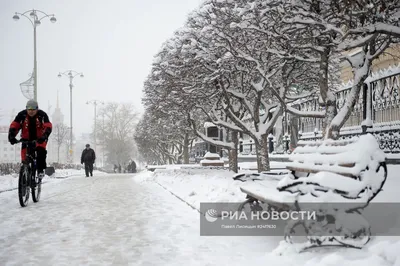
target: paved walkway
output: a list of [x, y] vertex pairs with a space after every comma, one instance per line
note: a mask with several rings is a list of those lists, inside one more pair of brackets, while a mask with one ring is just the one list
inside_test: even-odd
[[[35, 204], [31, 200], [27, 208], [20, 208], [16, 191], [7, 192], [0, 194], [0, 265], [150, 265], [245, 265], [252, 262], [253, 258], [258, 258], [258, 262], [268, 262], [260, 259], [268, 251], [276, 247], [277, 241], [267, 242], [265, 238], [243, 237], [200, 237], [199, 232], [199, 213], [189, 207], [155, 184], [138, 183], [129, 175], [112, 175], [92, 178], [77, 177], [69, 178], [60, 182], [52, 182], [44, 185], [41, 201]], [[281, 260], [283, 266], [286, 260]]]

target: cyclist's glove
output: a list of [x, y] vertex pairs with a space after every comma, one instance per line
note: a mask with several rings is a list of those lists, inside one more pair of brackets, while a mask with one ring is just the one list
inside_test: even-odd
[[16, 144], [18, 142], [16, 138], [14, 137], [12, 138], [10, 138], [9, 141], [11, 144], [12, 145]]
[[16, 140], [15, 133], [14, 135], [12, 131], [11, 133], [11, 129], [8, 135], [8, 139], [11, 145], [13, 145], [17, 143], [17, 138]]
[[38, 139], [37, 142], [40, 144], [44, 143], [47, 139], [47, 137], [48, 136], [44, 135]]

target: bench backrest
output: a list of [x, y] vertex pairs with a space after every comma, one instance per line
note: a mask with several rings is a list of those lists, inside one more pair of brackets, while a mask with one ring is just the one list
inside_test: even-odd
[[317, 153], [324, 154], [334, 154], [343, 152], [347, 150], [348, 150], [347, 145], [357, 142], [358, 138], [351, 138], [353, 139], [341, 140], [333, 140], [329, 139], [324, 141], [300, 141], [298, 142], [298, 146], [293, 152], [293, 153], [300, 154]]
[[[309, 142], [303, 142], [301, 146], [297, 147], [289, 157], [289, 160], [293, 162], [288, 164], [292, 167], [300, 167], [300, 165], [304, 165], [305, 169], [320, 171], [325, 168], [335, 172], [337, 171], [354, 175], [359, 172], [366, 169], [372, 159], [380, 162], [385, 160], [385, 153], [379, 148], [379, 144], [374, 136], [370, 134], [366, 134], [349, 140], [328, 140], [322, 141], [312, 144]], [[345, 168], [353, 168], [347, 170]]]

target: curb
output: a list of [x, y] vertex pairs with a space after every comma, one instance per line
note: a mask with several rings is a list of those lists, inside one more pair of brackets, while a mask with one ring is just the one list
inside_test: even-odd
[[194, 206], [189, 203], [176, 194], [171, 191], [164, 186], [159, 183], [158, 182], [154, 180], [154, 182], [164, 189], [177, 198], [181, 201], [187, 204], [187, 205], [201, 214], [205, 215], [204, 213], [200, 213], [202, 212]]

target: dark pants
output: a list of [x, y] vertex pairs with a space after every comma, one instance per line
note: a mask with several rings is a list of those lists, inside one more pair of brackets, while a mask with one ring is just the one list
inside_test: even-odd
[[43, 173], [47, 166], [46, 163], [47, 151], [46, 149], [41, 147], [37, 147], [36, 149], [37, 161], [37, 167], [38, 173]]
[[[37, 145], [35, 149], [36, 151], [36, 164], [37, 172], [39, 173], [43, 173], [47, 166], [46, 163], [47, 151], [45, 147], [38, 146]], [[21, 148], [21, 160], [25, 162], [26, 158], [27, 147], [24, 143]]]
[[89, 175], [90, 172], [90, 176], [93, 176], [93, 163], [89, 162], [85, 162], [85, 173], [87, 178]]

